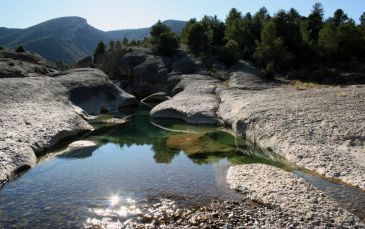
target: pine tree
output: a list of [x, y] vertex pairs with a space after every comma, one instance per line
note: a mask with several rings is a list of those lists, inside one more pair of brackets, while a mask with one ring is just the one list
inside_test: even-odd
[[282, 62], [284, 57], [288, 55], [283, 39], [281, 37], [277, 36], [275, 24], [273, 21], [269, 21], [265, 26], [262, 31], [261, 36], [261, 41], [257, 41], [256, 44], [257, 46], [255, 54], [255, 58], [269, 70], [273, 72], [271, 73], [273, 74], [278, 64]]
[[104, 42], [100, 41], [97, 45], [97, 46], [94, 52], [94, 58], [96, 61], [98, 57], [104, 54], [105, 54], [106, 50], [106, 44], [105, 46]]

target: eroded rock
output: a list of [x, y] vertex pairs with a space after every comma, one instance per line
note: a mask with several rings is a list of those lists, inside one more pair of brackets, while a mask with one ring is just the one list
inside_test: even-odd
[[338, 206], [338, 204], [310, 185], [303, 180], [290, 173], [275, 167], [261, 164], [250, 164], [230, 167], [227, 174], [227, 180], [231, 187], [245, 194], [251, 199], [259, 202], [270, 207], [286, 213], [291, 217], [291, 223], [297, 227], [304, 227], [308, 228], [319, 227], [344, 227], [346, 228], [363, 227], [364, 223], [350, 212]]
[[208, 76], [200, 75], [182, 75], [181, 80], [176, 86], [173, 91], [173, 93], [178, 93], [173, 98], [158, 105], [151, 110], [151, 117], [156, 118], [166, 118], [179, 119], [192, 124], [218, 124], [219, 122], [216, 116], [216, 111], [218, 108], [219, 102], [219, 98], [215, 93], [221, 87], [218, 80], [215, 79]]
[[36, 157], [41, 155], [47, 150], [63, 139], [73, 137], [82, 133], [94, 129], [79, 115], [80, 111], [76, 112], [74, 106], [81, 107], [81, 111], [87, 115], [100, 113], [104, 109], [107, 111], [115, 111], [120, 107], [129, 105], [135, 103], [136, 99], [115, 86], [102, 71], [94, 69], [76, 69], [57, 74], [52, 77], [43, 76], [39, 77], [17, 78], [0, 78], [0, 183], [6, 181], [10, 175], [22, 168], [32, 167], [36, 162]]

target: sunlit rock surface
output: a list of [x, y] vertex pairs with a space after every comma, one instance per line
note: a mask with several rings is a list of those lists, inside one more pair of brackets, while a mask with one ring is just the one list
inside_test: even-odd
[[308, 228], [317, 227], [342, 227], [349, 228], [357, 227], [359, 228], [365, 226], [363, 222], [346, 210], [340, 207], [332, 200], [300, 178], [290, 173], [271, 166], [260, 164], [252, 164], [250, 165], [242, 165], [229, 168], [227, 176], [227, 180], [231, 187], [243, 193], [253, 200], [261, 203], [281, 212], [283, 212], [291, 217], [291, 224], [296, 225], [293, 227], [304, 227]]
[[[0, 183], [6, 181], [15, 171], [33, 166], [36, 162], [36, 156], [40, 155], [63, 139], [68, 138], [93, 129], [78, 113], [82, 112], [87, 115], [116, 111], [120, 107], [128, 106], [136, 103], [136, 99], [114, 85], [102, 71], [94, 69], [74, 69], [66, 72], [59, 73], [55, 70], [50, 73], [52, 77], [44, 75], [37, 77], [27, 77], [20, 75], [0, 78]], [[38, 56], [27, 53], [14, 60], [27, 66], [30, 64], [22, 59], [38, 63], [43, 60]], [[82, 108], [76, 112], [75, 107]], [[48, 67], [48, 63], [43, 63], [43, 65]], [[23, 69], [25, 73], [28, 69]]]

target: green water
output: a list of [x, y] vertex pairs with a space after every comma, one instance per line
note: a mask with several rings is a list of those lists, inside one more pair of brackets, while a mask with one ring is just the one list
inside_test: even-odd
[[[242, 197], [227, 186], [225, 179], [227, 168], [231, 165], [250, 163], [263, 163], [272, 165], [291, 171], [291, 166], [279, 161], [273, 161], [263, 156], [245, 140], [237, 139], [225, 129], [209, 126], [190, 126], [177, 121], [166, 121], [150, 120], [148, 108], [141, 107], [133, 110], [125, 110], [113, 115], [103, 115], [91, 122], [97, 129], [83, 139], [96, 142], [97, 146], [56, 155], [46, 160], [40, 160], [39, 164], [21, 176], [5, 185], [0, 191], [0, 228], [70, 228], [91, 227], [95, 225], [112, 228], [125, 226], [126, 223], [132, 220], [138, 221], [140, 215], [150, 214], [158, 208], [169, 209], [198, 207], [217, 200], [234, 200]], [[129, 119], [125, 124], [114, 125], [107, 122], [110, 118]]]

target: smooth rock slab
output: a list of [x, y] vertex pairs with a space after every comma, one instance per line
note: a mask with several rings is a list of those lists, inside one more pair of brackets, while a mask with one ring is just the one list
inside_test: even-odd
[[314, 171], [326, 177], [340, 179], [355, 186], [365, 189], [365, 103], [365, 86], [353, 86], [351, 87], [336, 87], [306, 90], [296, 90], [286, 87], [257, 91], [247, 91], [241, 92], [229, 91], [225, 92], [218, 114], [222, 114], [222, 119], [230, 119], [234, 130], [256, 144], [263, 149], [273, 151], [295, 164]]
[[227, 180], [230, 185], [230, 187], [245, 194], [251, 199], [280, 210], [292, 217], [292, 224], [297, 227], [310, 228], [334, 227], [337, 228], [361, 228], [365, 226], [363, 222], [351, 213], [344, 209], [338, 206], [336, 202], [326, 196], [320, 191], [316, 189], [302, 179], [297, 177], [293, 174], [272, 166], [260, 164], [251, 164], [249, 165], [242, 165], [230, 167], [227, 174]]
[[220, 122], [215, 115], [219, 105], [219, 98], [214, 94], [219, 87], [218, 81], [208, 76], [200, 75], [181, 75], [181, 81], [175, 86], [174, 92], [180, 92], [171, 99], [161, 103], [153, 108], [150, 113], [152, 118], [156, 118], [179, 119], [192, 124], [217, 124]]

